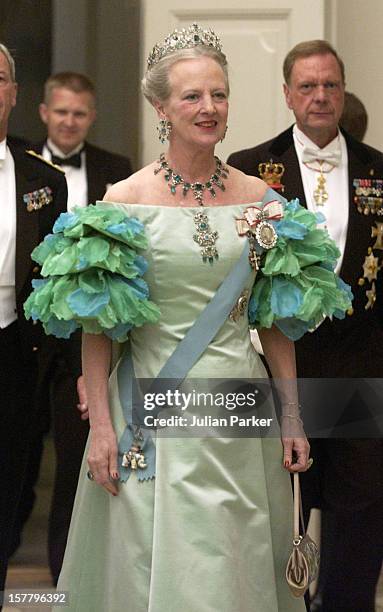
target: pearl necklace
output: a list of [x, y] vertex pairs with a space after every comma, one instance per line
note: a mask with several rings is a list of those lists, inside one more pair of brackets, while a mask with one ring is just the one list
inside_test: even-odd
[[163, 170], [165, 173], [164, 177], [169, 186], [171, 193], [175, 196], [177, 186], [182, 185], [182, 194], [185, 198], [189, 190], [191, 190], [194, 198], [200, 206], [203, 206], [203, 199], [204, 191], [208, 190], [212, 197], [216, 197], [215, 186], [225, 192], [225, 187], [223, 180], [228, 178], [229, 169], [227, 167], [219, 158], [215, 156], [216, 166], [215, 172], [214, 172], [206, 183], [196, 182], [191, 183], [184, 180], [181, 174], [175, 172], [169, 165], [165, 158], [164, 152], [163, 154], [162, 152], [158, 161], [159, 166], [154, 170], [154, 174], [156, 175]]

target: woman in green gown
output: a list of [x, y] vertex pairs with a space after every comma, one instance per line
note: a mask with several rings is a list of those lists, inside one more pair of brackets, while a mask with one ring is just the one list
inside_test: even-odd
[[[158, 114], [160, 138], [169, 142], [162, 158], [109, 189], [103, 202], [61, 217], [34, 257], [43, 264], [43, 275], [55, 274], [36, 288], [27, 305], [27, 313], [42, 320], [48, 332], [64, 335], [80, 324], [84, 327], [83, 360], [91, 433], [80, 477], [66, 553], [58, 588], [69, 592], [69, 610], [81, 612], [303, 612], [305, 604], [290, 594], [283, 574], [291, 546], [292, 500], [289, 472], [307, 470], [310, 449], [299, 416], [295, 379], [294, 343], [287, 337], [309, 328], [325, 315], [347, 309], [350, 296], [331, 271], [338, 252], [326, 233], [316, 229], [316, 217], [294, 202], [282, 206], [264, 182], [229, 167], [213, 156], [216, 144], [224, 137], [227, 123], [229, 90], [226, 59], [215, 33], [195, 26], [172, 34], [152, 51], [142, 89]], [[268, 375], [249, 338], [249, 318], [257, 324], [267, 363], [282, 392], [282, 437], [164, 436], [135, 428], [124, 407], [133, 377], [154, 379], [235, 266], [246, 248], [251, 248], [242, 286], [231, 299], [232, 316], [225, 316], [186, 373], [186, 385], [194, 379], [265, 379]], [[123, 343], [122, 358], [112, 360], [112, 339]], [[315, 287], [315, 300], [305, 299]], [[243, 306], [250, 299], [249, 311]]]

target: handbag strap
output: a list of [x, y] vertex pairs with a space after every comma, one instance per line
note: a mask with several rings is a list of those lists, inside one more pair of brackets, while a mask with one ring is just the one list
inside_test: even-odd
[[295, 471], [293, 475], [294, 495], [294, 513], [293, 534], [294, 540], [300, 538], [300, 526], [302, 531], [303, 537], [307, 534], [306, 533], [303, 517], [303, 508], [300, 488], [299, 473]]

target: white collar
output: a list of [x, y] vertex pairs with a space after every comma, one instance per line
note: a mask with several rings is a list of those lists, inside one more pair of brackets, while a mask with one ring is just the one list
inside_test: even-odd
[[84, 142], [82, 142], [70, 152], [65, 154], [54, 144], [50, 138], [47, 138], [47, 145], [50, 151], [55, 155], [64, 159], [76, 154], [82, 150], [84, 146]]
[[304, 132], [300, 130], [296, 124], [295, 124], [293, 128], [293, 133], [294, 139], [298, 147], [302, 150], [305, 146], [311, 148], [315, 150], [320, 150], [323, 152], [334, 152], [340, 150], [340, 133], [338, 129], [337, 134], [333, 140], [325, 146], [326, 147], [321, 148], [308, 137]]
[[0, 142], [0, 161], [3, 162], [4, 162], [6, 156], [6, 152], [7, 148], [6, 138]]

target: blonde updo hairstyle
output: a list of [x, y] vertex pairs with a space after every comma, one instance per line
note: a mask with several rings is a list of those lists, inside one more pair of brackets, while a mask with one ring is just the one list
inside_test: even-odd
[[180, 49], [164, 57], [146, 71], [145, 75], [141, 83], [142, 91], [147, 100], [153, 105], [155, 101], [163, 102], [167, 100], [171, 94], [171, 89], [169, 79], [169, 73], [172, 66], [179, 61], [189, 59], [194, 59], [202, 57], [209, 57], [217, 62], [222, 69], [224, 74], [227, 95], [229, 95], [229, 89], [228, 66], [225, 54], [212, 47], [205, 45], [200, 45], [189, 48]]

